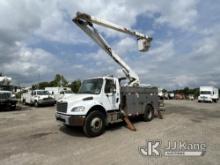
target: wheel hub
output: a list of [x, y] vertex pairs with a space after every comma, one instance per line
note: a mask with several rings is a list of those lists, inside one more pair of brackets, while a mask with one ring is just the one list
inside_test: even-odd
[[93, 119], [92, 120], [90, 125], [92, 129], [92, 131], [96, 132], [100, 130], [102, 127], [102, 120], [99, 118], [97, 117]]

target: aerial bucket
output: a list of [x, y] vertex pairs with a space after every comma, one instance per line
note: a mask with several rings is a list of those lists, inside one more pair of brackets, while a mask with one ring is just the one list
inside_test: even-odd
[[138, 38], [138, 50], [142, 52], [144, 52], [148, 51], [149, 47], [150, 49], [150, 42], [152, 41], [144, 38], [140, 38], [139, 40]]

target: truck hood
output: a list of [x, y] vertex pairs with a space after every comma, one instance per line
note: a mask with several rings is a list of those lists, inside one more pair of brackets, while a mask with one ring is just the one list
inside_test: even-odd
[[82, 101], [84, 99], [92, 100], [94, 97], [94, 95], [90, 94], [71, 94], [73, 95], [66, 96], [58, 101], [65, 102], [75, 102]]

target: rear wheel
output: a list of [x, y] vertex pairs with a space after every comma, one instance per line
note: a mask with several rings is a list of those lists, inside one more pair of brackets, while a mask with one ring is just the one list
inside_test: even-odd
[[87, 117], [86, 118], [83, 128], [84, 133], [88, 136], [91, 137], [93, 137], [101, 135], [103, 132], [104, 134], [105, 128], [105, 115], [102, 113], [98, 111], [94, 111], [90, 113], [89, 113]]
[[152, 106], [151, 105], [147, 105], [145, 109], [144, 116], [143, 117], [144, 121], [147, 121], [145, 122], [150, 121], [154, 118], [154, 110]]

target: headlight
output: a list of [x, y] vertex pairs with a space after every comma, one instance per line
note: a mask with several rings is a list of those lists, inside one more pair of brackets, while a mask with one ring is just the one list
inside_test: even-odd
[[86, 109], [85, 108], [84, 106], [80, 106], [72, 108], [71, 112], [82, 112]]

